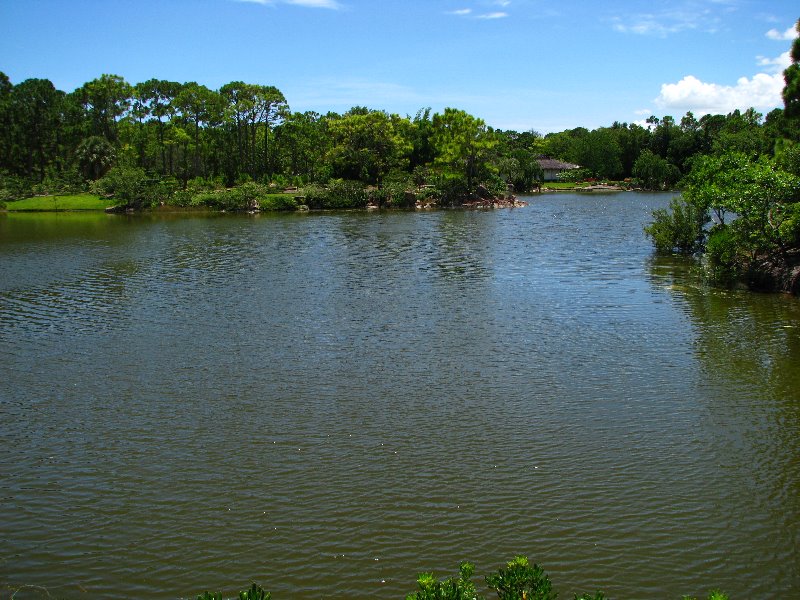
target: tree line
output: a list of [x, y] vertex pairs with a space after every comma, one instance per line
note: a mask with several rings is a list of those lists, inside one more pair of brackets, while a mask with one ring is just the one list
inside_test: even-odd
[[543, 176], [537, 159], [546, 155], [582, 166], [572, 176], [616, 180], [633, 179], [648, 190], [674, 187], [690, 171], [694, 157], [737, 151], [750, 156], [773, 156], [791, 140], [800, 139], [797, 122], [783, 109], [774, 109], [765, 117], [754, 110], [696, 118], [690, 111], [678, 121], [671, 116], [651, 117], [643, 124], [617, 122], [592, 130], [581, 127], [547, 135], [495, 129], [463, 110], [448, 108], [439, 114], [423, 108], [413, 117], [357, 106], [344, 113], [292, 112], [284, 95], [276, 87], [236, 81], [214, 90], [195, 82], [183, 83], [154, 79], [132, 85], [119, 75], [103, 75], [68, 93], [57, 89], [48, 79], [30, 79], [14, 84], [0, 72], [0, 201], [41, 193], [80, 190], [116, 171], [100, 190], [113, 193], [125, 179], [161, 184], [154, 197], [186, 189], [232, 187], [247, 182], [280, 187], [327, 186], [332, 182], [356, 182], [379, 189], [387, 183], [416, 187], [429, 186], [454, 199], [472, 192], [479, 183], [500, 193], [510, 184], [523, 193], [536, 187]]

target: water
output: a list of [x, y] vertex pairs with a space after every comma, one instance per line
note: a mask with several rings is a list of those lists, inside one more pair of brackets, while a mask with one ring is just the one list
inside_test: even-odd
[[279, 598], [400, 598], [414, 590], [417, 573], [454, 574], [461, 559], [470, 559], [481, 576], [521, 553], [544, 566], [562, 597], [602, 589], [612, 598], [677, 598], [719, 587], [735, 598], [800, 596], [800, 302], [795, 298], [703, 289], [683, 261], [654, 258], [641, 227], [669, 196], [632, 194], [587, 196], [565, 194], [533, 198], [528, 208], [511, 210], [235, 216], [0, 215], [0, 597], [28, 597], [192, 597], [209, 588], [231, 596], [255, 579]]

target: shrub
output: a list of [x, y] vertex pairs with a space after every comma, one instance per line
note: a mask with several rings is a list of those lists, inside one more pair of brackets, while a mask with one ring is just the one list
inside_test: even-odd
[[[500, 600], [555, 600], [557, 596], [548, 577], [542, 568], [535, 564], [531, 565], [525, 556], [517, 556], [495, 573], [485, 578], [486, 584], [495, 591]], [[475, 569], [471, 563], [464, 561], [459, 564], [459, 574], [443, 580], [437, 580], [432, 573], [423, 573], [418, 576], [417, 582], [419, 590], [406, 595], [406, 600], [486, 600], [477, 591], [472, 579]], [[271, 595], [254, 582], [251, 587], [238, 593], [238, 600], [271, 600]], [[574, 600], [607, 600], [603, 592], [598, 591], [593, 594], [574, 595]], [[224, 600], [221, 593], [211, 593], [207, 592], [197, 596], [197, 600]], [[728, 600], [728, 596], [717, 590], [709, 593], [707, 600]], [[336, 596], [333, 590], [322, 596]], [[697, 600], [685, 595], [682, 600]]]
[[278, 211], [293, 211], [297, 209], [297, 204], [293, 196], [289, 194], [267, 194], [259, 198], [260, 206], [261, 210]]
[[795, 203], [784, 205], [774, 212], [780, 212], [780, 222], [777, 226], [778, 236], [781, 243], [785, 246], [796, 248], [800, 246], [800, 201]]
[[126, 206], [138, 209], [148, 207], [163, 199], [168, 191], [161, 186], [160, 180], [148, 178], [144, 170], [136, 167], [113, 167], [106, 175], [91, 184], [91, 192], [102, 196], [111, 196]]
[[401, 180], [385, 182], [380, 188], [369, 192], [370, 200], [375, 203], [380, 207], [388, 206], [395, 208], [413, 208], [416, 202], [416, 197], [411, 190], [413, 186]]
[[577, 169], [571, 169], [559, 172], [557, 175], [557, 181], [562, 182], [580, 182], [592, 177], [593, 173], [589, 169], [583, 168], [579, 168]]
[[365, 208], [368, 201], [368, 196], [363, 184], [359, 181], [343, 180], [334, 180], [329, 183], [329, 195], [327, 208], [345, 209], [350, 208]]
[[440, 201], [443, 205], [454, 206], [462, 204], [465, 199], [468, 198], [471, 191], [469, 188], [465, 179], [461, 177], [440, 177], [436, 186], [438, 188]]
[[710, 278], [713, 282], [729, 284], [738, 276], [740, 270], [737, 259], [737, 250], [738, 242], [734, 233], [729, 226], [716, 225], [709, 233], [706, 245], [706, 256], [708, 260], [708, 267]]
[[507, 182], [497, 175], [489, 175], [484, 181], [483, 185], [494, 197], [505, 198], [508, 188]]
[[443, 581], [437, 581], [431, 573], [421, 573], [417, 580], [420, 590], [415, 593], [406, 596], [406, 600], [477, 600], [482, 597], [478, 596], [474, 585], [471, 580], [474, 573], [474, 566], [467, 562], [462, 562], [459, 567], [460, 575], [456, 577], [451, 577]]
[[364, 208], [368, 202], [368, 194], [361, 182], [346, 180], [332, 180], [327, 187], [312, 185], [306, 186], [303, 190], [307, 205], [313, 209], [341, 209]]
[[552, 584], [542, 568], [536, 564], [531, 566], [527, 558], [523, 556], [517, 556], [507, 564], [506, 569], [500, 569], [495, 573], [486, 577], [486, 582], [489, 587], [496, 590], [499, 598], [503, 600], [555, 600], [556, 594], [552, 589]]
[[9, 174], [8, 172], [0, 171], [0, 201], [12, 201], [28, 197], [32, 195], [31, 190], [31, 183], [23, 178], [18, 176]]
[[[254, 582], [251, 587], [245, 590], [240, 591], [238, 595], [238, 600], [271, 600], [271, 594], [259, 586]], [[223, 596], [220, 592], [214, 593], [210, 593], [207, 591], [202, 594], [197, 596], [197, 600], [223, 600]]]
[[652, 240], [657, 252], [667, 254], [677, 252], [683, 254], [694, 254], [702, 248], [704, 237], [704, 227], [710, 220], [707, 212], [686, 201], [683, 197], [679, 196], [670, 200], [670, 211], [660, 209], [653, 211], [654, 221], [643, 229]]

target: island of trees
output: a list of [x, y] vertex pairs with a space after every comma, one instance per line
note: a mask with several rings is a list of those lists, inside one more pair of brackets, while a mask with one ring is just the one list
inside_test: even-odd
[[620, 182], [623, 187], [653, 190], [685, 189], [668, 211], [657, 211], [647, 231], [659, 252], [706, 253], [715, 281], [748, 280], [753, 287], [798, 291], [800, 280], [796, 271], [800, 241], [800, 44], [796, 39], [791, 52], [792, 64], [785, 72], [784, 106], [763, 115], [752, 109], [722, 115], [650, 117], [644, 124], [618, 122], [592, 130], [581, 127], [551, 134], [496, 130], [463, 110], [448, 108], [439, 114], [423, 108], [412, 117], [357, 106], [344, 113], [292, 112], [283, 94], [275, 87], [235, 81], [214, 90], [194, 82], [183, 83], [153, 79], [133, 85], [118, 75], [103, 75], [66, 94], [46, 79], [30, 79], [14, 84], [0, 72], [0, 204], [36, 195], [92, 192], [133, 210], [162, 205], [181, 207], [200, 206], [223, 210], [284, 210], [340, 208], [479, 205], [540, 188], [542, 174], [539, 159], [549, 157], [581, 165], [564, 178]]

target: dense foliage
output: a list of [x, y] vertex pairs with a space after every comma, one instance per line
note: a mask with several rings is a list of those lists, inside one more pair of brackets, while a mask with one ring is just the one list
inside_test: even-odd
[[[497, 132], [466, 112], [449, 108], [439, 115], [423, 109], [413, 118], [357, 106], [344, 114], [292, 113], [282, 93], [275, 87], [232, 82], [214, 91], [196, 82], [182, 83], [153, 79], [132, 86], [118, 75], [103, 75], [68, 94], [55, 88], [47, 79], [30, 79], [15, 85], [0, 72], [0, 202], [41, 194], [87, 191], [113, 196], [134, 209], [161, 203], [184, 205], [205, 204], [216, 208], [245, 209], [270, 203], [268, 194], [292, 186], [308, 191], [310, 207], [324, 208], [365, 206], [369, 189], [379, 205], [408, 206], [405, 190], [435, 189], [439, 196], [455, 199], [468, 196], [480, 183], [505, 192], [507, 183], [524, 192], [538, 184], [541, 173], [532, 147], [539, 135]], [[247, 190], [248, 197], [223, 192], [247, 184], [264, 186]], [[284, 200], [280, 208], [297, 208], [296, 204]], [[463, 195], [448, 194], [458, 189]]]
[[[545, 156], [580, 165], [570, 178], [633, 179], [631, 184], [655, 190], [672, 188], [690, 172], [697, 156], [720, 156], [726, 152], [773, 157], [799, 139], [797, 118], [798, 68], [796, 61], [787, 71], [786, 110], [776, 109], [764, 117], [752, 109], [719, 115], [649, 118], [646, 124], [618, 123], [593, 130], [578, 128], [542, 136], [538, 133], [495, 130], [476, 117], [452, 107], [438, 114], [423, 108], [413, 118], [357, 106], [344, 113], [292, 112], [285, 97], [276, 87], [235, 81], [214, 90], [200, 84], [151, 79], [134, 85], [117, 75], [104, 74], [71, 92], [58, 91], [48, 79], [29, 79], [15, 84], [0, 72], [0, 202], [49, 193], [94, 192], [115, 197], [135, 209], [160, 203], [246, 209], [259, 205], [270, 206], [269, 194], [287, 187], [301, 188], [297, 195], [309, 194], [309, 207], [363, 207], [363, 195], [379, 206], [410, 206], [407, 190], [453, 204], [471, 196], [479, 186], [502, 195], [509, 183], [517, 193], [537, 189], [543, 173], [537, 159]], [[236, 196], [222, 191], [247, 183], [264, 186]], [[299, 204], [285, 199], [278, 207], [295, 210]], [[348, 191], [347, 198], [329, 192], [332, 187]], [[360, 193], [348, 193], [358, 185]]]
[[[725, 142], [707, 153], [696, 154], [685, 161], [684, 195], [671, 201], [670, 210], [655, 210], [654, 221], [644, 229], [652, 239], [657, 250], [662, 253], [705, 254], [709, 276], [718, 283], [732, 283], [744, 280], [751, 288], [800, 292], [800, 113], [797, 109], [800, 93], [798, 83], [800, 59], [800, 37], [794, 43], [791, 54], [794, 63], [784, 72], [786, 84], [784, 91], [785, 111], [761, 129], [771, 135], [756, 135], [752, 126], [758, 122], [757, 115], [750, 113], [743, 115], [735, 131], [730, 131], [720, 139]], [[800, 20], [796, 26], [800, 35]]]

